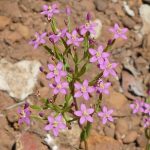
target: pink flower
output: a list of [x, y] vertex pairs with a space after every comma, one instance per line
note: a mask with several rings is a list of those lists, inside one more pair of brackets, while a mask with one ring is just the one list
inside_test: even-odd
[[63, 71], [63, 63], [62, 62], [58, 62], [57, 66], [55, 67], [54, 65], [50, 64], [48, 64], [48, 67], [50, 71], [47, 75], [46, 78], [48, 79], [55, 78], [55, 81], [60, 81], [61, 76], [62, 77], [64, 77], [68, 74], [67, 73], [66, 71]]
[[144, 103], [144, 113], [149, 114], [150, 117], [150, 104], [146, 103]]
[[25, 124], [30, 125], [30, 119], [31, 111], [29, 109], [29, 104], [26, 102], [24, 106], [24, 108], [22, 111], [20, 107], [18, 110], [19, 118], [18, 123], [19, 125], [23, 123], [27, 123]]
[[133, 104], [130, 104], [130, 108], [133, 110], [133, 114], [140, 112], [144, 112], [144, 107], [143, 109], [144, 105], [144, 101], [140, 100], [135, 100]]
[[99, 111], [98, 116], [102, 118], [102, 123], [105, 124], [109, 121], [113, 122], [114, 119], [113, 119], [111, 115], [113, 112], [113, 110], [112, 109], [108, 110], [107, 107], [104, 106], [102, 109], [102, 112], [100, 112]]
[[81, 38], [78, 38], [77, 36], [78, 34], [76, 30], [75, 30], [71, 33], [73, 34], [67, 33], [66, 32], [67, 39], [68, 37], [67, 44], [68, 45], [74, 44], [72, 45], [79, 47], [79, 44], [85, 39]]
[[44, 5], [43, 6], [43, 12], [42, 10], [41, 14], [47, 16], [49, 21], [53, 16], [54, 14], [58, 14], [59, 12], [57, 4], [53, 4], [52, 6]]
[[114, 34], [114, 39], [116, 39], [121, 38], [126, 40], [127, 38], [125, 34], [128, 30], [129, 29], [125, 28], [121, 29], [117, 23], [114, 25], [114, 28], [111, 28], [108, 30]]
[[86, 104], [81, 104], [80, 109], [81, 110], [75, 111], [74, 110], [74, 114], [79, 117], [80, 117], [80, 124], [82, 124], [87, 121], [92, 122], [93, 122], [93, 118], [92, 118], [91, 114], [93, 114], [94, 110], [93, 108], [89, 108], [87, 109], [85, 105]]
[[77, 91], [76, 92], [74, 96], [76, 98], [83, 96], [83, 97], [85, 100], [89, 100], [89, 93], [91, 93], [95, 90], [94, 89], [92, 86], [88, 86], [88, 81], [86, 80], [84, 80], [83, 84], [77, 83], [74, 84], [75, 87]]
[[105, 77], [105, 78], [109, 76], [110, 74], [115, 77], [116, 75], [117, 77], [115, 70], [113, 70], [117, 67], [117, 63], [110, 63], [108, 59], [105, 59], [104, 63], [100, 64], [99, 65], [100, 69], [104, 70], [103, 71], [103, 77]]
[[34, 45], [34, 49], [36, 49], [40, 44], [44, 44], [47, 42], [44, 40], [44, 36], [45, 37], [47, 33], [45, 32], [40, 35], [40, 34], [36, 32], [35, 35], [36, 40], [35, 38], [35, 40], [31, 40], [29, 43], [29, 44]]
[[57, 117], [49, 116], [48, 119], [49, 124], [45, 126], [44, 130], [45, 129], [47, 131], [53, 130], [52, 131], [54, 135], [54, 136], [58, 136], [59, 132], [61, 129], [65, 129], [66, 127], [65, 122], [64, 124], [62, 116], [60, 113]]
[[147, 118], [143, 118], [144, 128], [150, 127], [150, 117], [145, 117]]
[[56, 80], [56, 82], [52, 84], [49, 84], [49, 88], [50, 87], [54, 89], [53, 91], [54, 95], [57, 95], [58, 93], [67, 94], [67, 88], [69, 87], [68, 82], [61, 82], [60, 80]]
[[64, 30], [57, 30], [57, 34], [50, 34], [49, 38], [51, 42], [52, 41], [54, 43], [58, 42], [60, 39], [65, 37], [66, 35], [67, 29], [62, 29]]
[[97, 92], [100, 93], [109, 94], [109, 92], [108, 88], [110, 87], [111, 83], [109, 82], [103, 83], [105, 82], [101, 79], [99, 79], [97, 83], [96, 88]]
[[96, 34], [95, 28], [97, 25], [97, 23], [93, 22], [87, 22], [86, 24], [81, 26], [80, 29], [81, 36], [82, 35], [84, 35], [88, 32], [94, 35]]
[[103, 52], [104, 48], [103, 50], [103, 46], [99, 46], [97, 50], [96, 50], [92, 48], [89, 49], [89, 53], [93, 56], [90, 58], [90, 62], [94, 63], [92, 62], [99, 62], [97, 63], [102, 64], [103, 63], [105, 58], [109, 57], [109, 53], [105, 52]]

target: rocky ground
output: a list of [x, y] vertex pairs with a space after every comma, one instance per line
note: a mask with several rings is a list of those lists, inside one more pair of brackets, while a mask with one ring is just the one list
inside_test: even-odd
[[[148, 85], [150, 82], [150, 1], [148, 0], [96, 0], [57, 0], [57, 1], [62, 9], [69, 5], [72, 9], [72, 19], [75, 25], [82, 22], [87, 11], [91, 12], [94, 20], [99, 19], [102, 25], [98, 39], [98, 43], [105, 43], [110, 37], [108, 30], [109, 27], [114, 25], [116, 22], [125, 27], [129, 28], [128, 37], [128, 41], [118, 40], [113, 47], [113, 59], [120, 63], [117, 71], [119, 78], [115, 79], [111, 78], [112, 86], [111, 91], [109, 96], [105, 97], [103, 103], [111, 108], [115, 110], [114, 116], [116, 117], [115, 122], [104, 126], [97, 120], [88, 142], [89, 142], [89, 150], [144, 150], [147, 141], [144, 134], [144, 130], [141, 124], [141, 115], [132, 115], [129, 105], [135, 98], [140, 98], [144, 99], [147, 95], [146, 92]], [[46, 67], [49, 58], [46, 51], [40, 46], [36, 51], [27, 43], [33, 36], [36, 31], [40, 32], [49, 31], [49, 25], [46, 19], [42, 17], [39, 13], [43, 4], [50, 4], [52, 0], [0, 0], [0, 90], [0, 138], [0, 150], [45, 150], [49, 149], [56, 150], [74, 150], [78, 143], [78, 138], [80, 131], [75, 123], [72, 131], [64, 131], [59, 138], [54, 138], [44, 132], [42, 124], [33, 121], [32, 127], [23, 127], [19, 128], [17, 122], [17, 107], [11, 107], [21, 101], [22, 102], [26, 99], [32, 102], [37, 100], [36, 94], [37, 88], [41, 96], [50, 97], [50, 92], [47, 86], [47, 82], [43, 75], [39, 73], [38, 68], [41, 64]], [[61, 28], [64, 26], [64, 13], [57, 15], [57, 18]], [[32, 84], [26, 84], [30, 81], [32, 80]]]

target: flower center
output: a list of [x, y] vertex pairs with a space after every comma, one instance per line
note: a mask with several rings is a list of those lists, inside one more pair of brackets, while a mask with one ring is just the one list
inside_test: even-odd
[[76, 35], [72, 35], [72, 39], [75, 40], [76, 39]]
[[24, 118], [25, 116], [26, 118], [26, 115], [23, 109], [20, 115], [20, 116]]
[[103, 89], [104, 89], [104, 84], [101, 82], [99, 85], [100, 88]]
[[48, 8], [49, 12], [52, 8], [50, 5]]
[[85, 26], [88, 27], [90, 26], [90, 23], [86, 23]]
[[100, 52], [96, 52], [96, 56], [99, 57], [101, 56], [101, 53]]
[[57, 75], [58, 75], [58, 72], [57, 68], [54, 68], [54, 74]]
[[58, 126], [58, 122], [56, 120], [53, 124], [54, 127], [57, 127]]
[[83, 112], [84, 117], [85, 116], [88, 116], [88, 114], [86, 110]]
[[86, 88], [87, 87], [83, 86], [82, 85], [81, 90], [83, 93], [86, 92]]
[[111, 63], [108, 63], [107, 66], [108, 69], [111, 69], [112, 65]]
[[118, 28], [117, 31], [118, 34], [121, 34], [122, 33], [122, 29]]
[[59, 83], [57, 86], [58, 89], [61, 89], [62, 87], [61, 83], [60, 85]]

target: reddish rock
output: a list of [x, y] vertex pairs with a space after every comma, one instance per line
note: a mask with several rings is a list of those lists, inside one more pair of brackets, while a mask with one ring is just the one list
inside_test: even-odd
[[19, 139], [17, 140], [16, 145], [16, 150], [48, 150], [48, 147], [42, 144], [41, 142], [42, 142], [40, 138], [38, 138], [40, 137], [32, 133], [26, 132], [27, 133], [23, 133]]

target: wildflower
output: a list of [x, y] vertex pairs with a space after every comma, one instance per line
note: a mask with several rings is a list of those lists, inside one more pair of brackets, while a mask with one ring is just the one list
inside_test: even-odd
[[105, 52], [103, 52], [104, 48], [103, 50], [103, 46], [99, 46], [97, 50], [96, 50], [92, 48], [89, 49], [89, 53], [93, 56], [90, 58], [90, 62], [99, 62], [97, 63], [102, 64], [103, 63], [105, 58], [109, 57], [109, 53]]
[[63, 121], [62, 115], [60, 113], [57, 117], [49, 116], [48, 119], [49, 124], [45, 126], [44, 130], [45, 129], [47, 131], [53, 130], [52, 131], [54, 135], [54, 136], [58, 136], [59, 132], [61, 129], [65, 129], [66, 127], [66, 125]]
[[31, 111], [29, 109], [29, 104], [26, 102], [24, 106], [24, 108], [22, 111], [20, 107], [18, 110], [19, 118], [18, 123], [19, 125], [23, 123], [27, 123], [25, 124], [30, 125], [30, 119]]
[[115, 70], [113, 70], [117, 67], [117, 63], [110, 63], [108, 59], [104, 59], [106, 60], [101, 64], [99, 64], [100, 69], [104, 70], [103, 71], [103, 77], [105, 77], [105, 78], [109, 76], [109, 74], [110, 74], [115, 77], [116, 75], [117, 77]]
[[44, 5], [43, 6], [43, 12], [42, 10], [41, 14], [47, 16], [49, 21], [53, 16], [54, 14], [58, 14], [59, 12], [57, 4], [53, 4], [52, 6]]
[[144, 103], [144, 113], [149, 114], [150, 117], [150, 104], [146, 103]]
[[59, 81], [61, 77], [65, 77], [67, 75], [66, 71], [61, 70], [63, 69], [63, 63], [62, 62], [58, 62], [57, 66], [55, 67], [54, 65], [50, 64], [48, 64], [48, 69], [51, 71], [47, 74], [46, 78], [49, 79], [53, 78], [56, 80], [54, 81]]
[[88, 12], [86, 16], [86, 19], [89, 23], [91, 19], [92, 18], [90, 13]]
[[29, 44], [34, 45], [34, 49], [36, 49], [40, 44], [44, 44], [47, 42], [44, 40], [44, 36], [45, 37], [47, 33], [45, 32], [40, 35], [40, 34], [36, 32], [35, 35], [36, 40], [35, 38], [35, 40], [31, 40], [29, 43]]
[[130, 108], [133, 110], [133, 114], [140, 112], [144, 112], [144, 107], [143, 109], [144, 103], [144, 101], [140, 100], [135, 100], [133, 104], [130, 104]]
[[58, 93], [67, 94], [67, 90], [65, 90], [69, 87], [68, 82], [61, 82], [60, 80], [56, 80], [55, 83], [51, 84], [49, 84], [49, 88], [50, 87], [54, 89], [53, 91], [54, 95], [57, 95]]
[[100, 112], [99, 111], [98, 116], [102, 118], [102, 123], [105, 124], [109, 121], [113, 122], [114, 119], [113, 118], [111, 115], [113, 112], [113, 110], [112, 109], [108, 110], [108, 108], [104, 106], [102, 109], [102, 112]]
[[150, 127], [150, 117], [145, 117], [144, 119], [143, 117], [144, 128]]
[[100, 93], [109, 94], [109, 92], [108, 88], [110, 87], [111, 83], [109, 82], [103, 83], [105, 82], [101, 79], [99, 79], [97, 83], [96, 88], [97, 92]]
[[54, 43], [58, 42], [60, 39], [65, 37], [66, 35], [67, 29], [62, 29], [64, 30], [57, 30], [57, 33], [55, 34], [50, 34], [49, 39]]
[[91, 93], [95, 90], [94, 89], [92, 86], [88, 86], [88, 81], [86, 80], [84, 80], [83, 84], [77, 83], [74, 84], [75, 87], [77, 91], [74, 96], [75, 98], [83, 96], [85, 100], [88, 100], [89, 98], [89, 93]]
[[85, 39], [81, 38], [78, 38], [77, 35], [78, 34], [76, 30], [75, 30], [71, 33], [73, 34], [67, 33], [66, 32], [67, 39], [68, 37], [67, 44], [68, 45], [74, 44], [72, 45], [79, 47], [80, 42], [81, 42]]
[[125, 28], [121, 29], [117, 23], [114, 25], [114, 28], [111, 28], [108, 30], [114, 34], [114, 39], [116, 39], [121, 38], [126, 40], [127, 38], [125, 34], [128, 30], [129, 29]]
[[82, 35], [84, 35], [88, 32], [94, 35], [96, 34], [95, 28], [97, 25], [97, 23], [93, 22], [87, 22], [86, 24], [81, 26], [80, 29], [81, 36]]
[[80, 124], [82, 124], [86, 121], [93, 122], [93, 119], [91, 115], [94, 111], [94, 109], [93, 108], [89, 108], [87, 109], [85, 105], [86, 104], [81, 104], [80, 109], [81, 110], [75, 111], [74, 110], [74, 114], [79, 117], [80, 117], [80, 122], [79, 120]]

